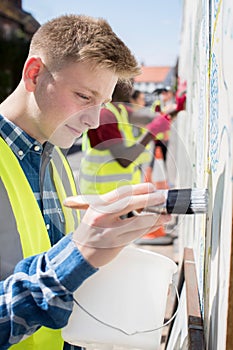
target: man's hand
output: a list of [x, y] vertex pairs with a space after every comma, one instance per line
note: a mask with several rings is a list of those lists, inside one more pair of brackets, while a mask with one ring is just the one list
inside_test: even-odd
[[[149, 206], [163, 204], [165, 200], [164, 196], [157, 192], [153, 184], [149, 183], [144, 184], [124, 186], [103, 195], [93, 197], [92, 202], [86, 212], [81, 223], [73, 234], [73, 240], [84, 257], [92, 266], [99, 267], [108, 263], [120, 252], [122, 248], [141, 236], [156, 229], [170, 220], [170, 215], [159, 215], [148, 213], [137, 216], [127, 217], [127, 213]], [[75, 197], [66, 198], [65, 205], [75, 208]]]

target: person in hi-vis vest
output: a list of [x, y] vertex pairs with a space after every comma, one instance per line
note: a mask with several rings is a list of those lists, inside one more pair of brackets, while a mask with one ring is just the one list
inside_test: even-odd
[[[98, 128], [89, 130], [82, 138], [82, 147], [84, 154], [82, 158], [78, 177], [79, 189], [82, 194], [102, 194], [127, 184], [137, 184], [143, 181], [143, 165], [150, 163], [154, 151], [148, 147], [150, 142], [155, 139], [156, 134], [170, 129], [170, 121], [169, 116], [160, 114], [151, 113], [151, 111], [141, 106], [136, 111], [132, 104], [128, 103], [132, 92], [132, 88], [131, 84], [123, 82], [119, 82], [116, 86], [113, 93], [111, 103], [106, 104], [102, 109], [100, 113], [100, 125]], [[136, 120], [138, 125], [140, 121], [144, 126], [140, 127], [129, 121]], [[147, 120], [152, 120], [151, 122], [145, 125]]]
[[0, 349], [45, 350], [59, 350], [72, 348], [63, 342], [60, 329], [67, 324], [73, 308], [73, 293], [84, 281], [101, 267], [111, 261], [127, 244], [148, 231], [170, 220], [169, 216], [156, 217], [152, 214], [145, 216], [134, 216], [124, 221], [119, 218], [146, 205], [164, 203], [164, 197], [156, 193], [153, 185], [146, 184], [122, 187], [120, 191], [113, 191], [99, 197], [97, 202], [90, 205], [80, 223], [75, 203], [76, 189], [71, 170], [64, 154], [79, 136], [89, 128], [97, 128], [99, 121], [99, 113], [102, 105], [110, 101], [115, 86], [118, 80], [128, 80], [140, 73], [140, 67], [128, 48], [116, 35], [105, 20], [75, 15], [65, 15], [44, 23], [33, 36], [19, 85], [0, 106], [0, 276]]

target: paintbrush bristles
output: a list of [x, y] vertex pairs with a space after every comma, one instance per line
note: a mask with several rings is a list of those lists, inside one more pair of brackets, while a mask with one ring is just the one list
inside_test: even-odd
[[190, 206], [194, 213], [205, 213], [207, 212], [208, 204], [208, 194], [207, 189], [201, 189], [194, 188], [191, 192], [191, 202]]

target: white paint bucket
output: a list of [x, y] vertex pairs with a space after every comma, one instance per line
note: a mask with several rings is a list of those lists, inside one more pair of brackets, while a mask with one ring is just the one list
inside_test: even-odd
[[169, 285], [172, 281], [172, 276], [177, 270], [177, 265], [170, 259], [162, 255], [153, 252], [132, 247], [126, 247], [122, 251], [114, 260], [107, 265], [103, 267], [95, 274], [86, 280], [80, 288], [75, 292], [74, 297], [80, 305], [74, 304], [74, 309], [68, 324], [62, 331], [63, 339], [72, 345], [79, 345], [88, 348], [88, 344], [97, 344], [96, 349], [113, 349], [112, 345], [123, 347], [123, 349], [133, 349], [154, 350], [159, 349], [160, 345], [162, 327], [164, 320]]

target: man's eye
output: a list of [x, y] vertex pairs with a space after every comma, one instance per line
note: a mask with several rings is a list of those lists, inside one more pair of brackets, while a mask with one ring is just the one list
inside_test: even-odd
[[78, 96], [85, 100], [89, 100], [89, 97], [85, 95], [78, 93], [77, 94]]

